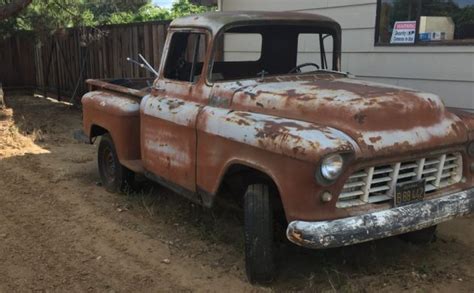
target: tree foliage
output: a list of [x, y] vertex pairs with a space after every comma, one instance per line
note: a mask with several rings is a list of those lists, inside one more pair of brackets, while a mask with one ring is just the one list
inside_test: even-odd
[[[117, 24], [150, 21], [155, 20], [168, 20], [185, 15], [199, 13], [214, 9], [212, 8], [195, 5], [186, 0], [179, 0], [174, 2], [171, 9], [154, 6], [150, 0], [33, 0], [31, 4], [15, 18], [11, 18], [4, 21], [0, 21], [0, 34], [8, 34], [20, 30], [31, 30], [43, 33], [52, 32], [59, 29], [71, 27], [84, 26], [97, 26], [107, 24]], [[0, 4], [3, 2], [13, 0], [0, 0]]]
[[30, 4], [32, 0], [0, 0], [0, 20], [3, 20], [13, 16], [18, 13]]
[[136, 13], [132, 11], [124, 11], [118, 12], [111, 17], [107, 23], [111, 24], [116, 23], [121, 23], [140, 22], [156, 20], [167, 20], [191, 14], [202, 13], [216, 8], [210, 8], [203, 6], [199, 6], [191, 3], [187, 0], [180, 0], [175, 2], [174, 2], [171, 9], [167, 9], [160, 7], [155, 6], [150, 3], [148, 3], [140, 7]]
[[112, 0], [114, 1], [106, 0], [82, 0], [81, 9], [84, 11], [89, 11], [95, 17], [86, 24], [89, 25], [98, 25], [108, 23], [111, 16], [117, 13], [126, 13], [130, 14], [130, 12], [138, 11], [143, 5], [149, 4], [149, 0]]

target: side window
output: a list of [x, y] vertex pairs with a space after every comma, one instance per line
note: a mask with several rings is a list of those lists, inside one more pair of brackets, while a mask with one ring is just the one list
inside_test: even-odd
[[183, 81], [194, 82], [198, 80], [202, 73], [204, 60], [207, 48], [206, 34], [202, 33], [186, 32], [177, 32], [173, 33], [166, 61], [164, 73], [164, 77], [170, 79]]

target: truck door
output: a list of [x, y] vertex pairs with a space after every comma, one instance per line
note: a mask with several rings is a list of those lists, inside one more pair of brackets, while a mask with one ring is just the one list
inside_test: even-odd
[[155, 96], [151, 95], [144, 99], [141, 106], [141, 148], [144, 168], [156, 179], [172, 187], [179, 187], [191, 192], [196, 192], [196, 125], [197, 117], [209, 94], [209, 90], [205, 83], [203, 66], [208, 45], [209, 36], [206, 31], [198, 30], [178, 31], [169, 32], [164, 54], [167, 58], [162, 58], [162, 65], [160, 71], [160, 77], [155, 85], [159, 95]]

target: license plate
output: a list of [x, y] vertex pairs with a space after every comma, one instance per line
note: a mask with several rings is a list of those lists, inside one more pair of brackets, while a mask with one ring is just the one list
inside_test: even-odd
[[425, 180], [424, 179], [420, 180], [412, 181], [397, 184], [395, 192], [394, 201], [395, 206], [401, 206], [409, 204], [415, 202], [423, 200], [425, 193]]

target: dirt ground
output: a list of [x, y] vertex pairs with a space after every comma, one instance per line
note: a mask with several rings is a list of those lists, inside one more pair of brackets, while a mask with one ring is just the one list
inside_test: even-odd
[[86, 145], [73, 141], [73, 131], [81, 127], [81, 112], [65, 104], [42, 98], [22, 95], [7, 97], [6, 103], [11, 108], [0, 112], [0, 292], [24, 291], [45, 292], [57, 291], [124, 292], [190, 291], [256, 292], [260, 291], [353, 292], [474, 292], [474, 217], [462, 218], [440, 225], [437, 242], [426, 246], [416, 246], [403, 242], [396, 237], [350, 247], [320, 251], [301, 249], [287, 242], [279, 244], [278, 277], [269, 287], [257, 287], [249, 285], [245, 278], [240, 214], [222, 209], [205, 210], [183, 199], [167, 189], [144, 181], [137, 190], [126, 194], [109, 194], [100, 186], [96, 165], [97, 145]]

